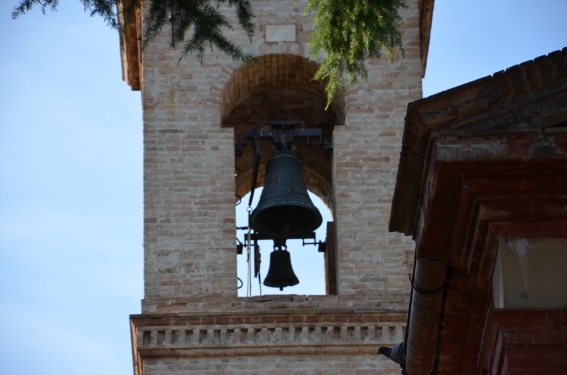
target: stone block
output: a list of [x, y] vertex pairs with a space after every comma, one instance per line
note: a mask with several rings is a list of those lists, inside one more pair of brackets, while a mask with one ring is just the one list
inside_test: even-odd
[[286, 25], [266, 25], [266, 42], [296, 42], [296, 24], [288, 24]]

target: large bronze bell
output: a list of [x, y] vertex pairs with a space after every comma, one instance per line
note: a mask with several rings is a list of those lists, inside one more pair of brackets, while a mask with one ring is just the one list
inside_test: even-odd
[[292, 268], [290, 256], [289, 252], [286, 250], [275, 250], [271, 253], [270, 260], [270, 264], [267, 276], [265, 278], [264, 285], [270, 287], [278, 287], [282, 291], [284, 287], [297, 285], [299, 281]]
[[250, 227], [265, 236], [282, 239], [298, 238], [317, 229], [322, 224], [322, 216], [309, 197], [304, 181], [301, 161], [292, 155], [280, 154], [272, 158], [267, 162], [264, 188], [258, 204], [250, 216]]

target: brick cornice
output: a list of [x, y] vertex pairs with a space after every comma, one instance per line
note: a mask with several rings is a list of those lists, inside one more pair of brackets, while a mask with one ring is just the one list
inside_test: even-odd
[[[418, 101], [412, 102], [408, 106], [396, 186], [393, 200], [389, 226], [389, 230], [411, 235], [414, 233], [419, 197], [424, 175], [429, 169], [426, 164], [434, 139], [451, 135], [455, 137], [496, 137], [505, 135], [518, 137], [548, 135], [567, 126], [567, 110], [564, 105], [567, 101], [567, 48], [565, 48], [494, 74]], [[542, 155], [530, 155], [536, 158]]]
[[[495, 220], [498, 213], [505, 212], [514, 221], [534, 222], [545, 217], [558, 219], [567, 214], [564, 209], [567, 185], [567, 132], [544, 135], [539, 134], [507, 135], [490, 137], [448, 138], [439, 137], [433, 141], [426, 164], [428, 172], [421, 187], [419, 204], [416, 208], [418, 212], [413, 233], [417, 243], [417, 258], [442, 259], [453, 259], [460, 264], [469, 266], [474, 248], [471, 243], [477, 234], [474, 224], [479, 220], [490, 223]], [[502, 206], [499, 210], [488, 211], [495, 205]], [[545, 152], [547, 157], [541, 157]]]
[[[486, 322], [487, 312], [491, 305], [492, 291], [492, 275], [500, 237], [566, 237], [567, 231], [567, 130], [560, 127], [543, 131], [528, 131], [480, 136], [458, 137], [439, 134], [432, 140], [425, 164], [427, 173], [420, 186], [420, 195], [415, 231], [417, 260], [449, 259], [450, 264], [444, 285], [443, 315], [426, 317], [428, 327], [443, 326], [439, 333], [436, 368], [440, 374], [469, 373], [476, 369]], [[410, 339], [413, 331], [409, 330]]]
[[535, 374], [565, 373], [567, 369], [567, 349], [564, 344], [567, 340], [567, 309], [490, 309], [486, 318], [486, 327], [483, 338], [481, 353], [478, 358], [479, 365], [476, 373], [504, 374], [517, 372]]
[[135, 374], [142, 374], [143, 359], [158, 357], [202, 357], [290, 355], [376, 354], [378, 346], [385, 345], [390, 346], [404, 339], [406, 314], [389, 314], [373, 312], [347, 312], [343, 310], [322, 312], [296, 310], [283, 313], [254, 313], [213, 315], [207, 314], [132, 315], [130, 319], [135, 370]]

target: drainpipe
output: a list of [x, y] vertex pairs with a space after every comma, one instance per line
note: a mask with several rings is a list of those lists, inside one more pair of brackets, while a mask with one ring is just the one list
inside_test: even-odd
[[405, 375], [431, 375], [434, 371], [440, 322], [441, 316], [448, 260], [444, 259], [439, 260], [421, 259], [416, 259], [414, 265], [411, 299], [406, 334]]

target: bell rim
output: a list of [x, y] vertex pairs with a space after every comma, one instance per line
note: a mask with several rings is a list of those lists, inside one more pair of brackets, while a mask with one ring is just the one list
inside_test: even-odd
[[[305, 208], [312, 216], [310, 221], [311, 225], [300, 228], [302, 229], [290, 230], [288, 237], [297, 236], [310, 233], [318, 229], [323, 224], [323, 219], [321, 214], [318, 209], [314, 206], [315, 210], [310, 209], [302, 205], [288, 205], [293, 207]], [[264, 235], [275, 236], [274, 238], [280, 238], [277, 231], [267, 230], [265, 226], [261, 224], [262, 220], [262, 216], [268, 216], [270, 209], [275, 209], [279, 207], [274, 206], [273, 207], [263, 208], [262, 212], [254, 214], [254, 210], [252, 213], [249, 220], [250, 222], [250, 227], [259, 233]]]

